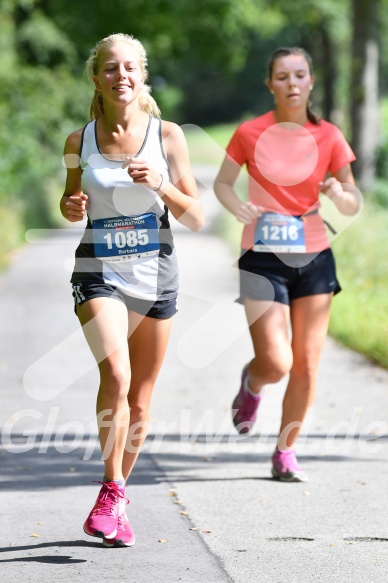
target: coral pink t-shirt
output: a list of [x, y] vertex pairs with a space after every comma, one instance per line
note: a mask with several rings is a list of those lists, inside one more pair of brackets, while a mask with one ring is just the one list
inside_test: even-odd
[[[325, 180], [328, 173], [333, 174], [355, 160], [355, 156], [340, 130], [332, 124], [323, 120], [318, 124], [314, 124], [309, 121], [303, 126], [293, 123], [277, 123], [272, 110], [266, 114], [240, 125], [232, 137], [226, 151], [229, 156], [241, 166], [246, 165], [249, 177], [248, 198], [253, 204], [263, 206], [265, 211], [300, 217], [304, 215], [304, 223], [306, 246], [306, 252], [316, 252], [330, 247], [322, 217], [315, 211], [320, 207], [319, 196], [319, 182]], [[255, 223], [244, 227], [242, 238], [242, 249], [251, 249], [254, 243]]]

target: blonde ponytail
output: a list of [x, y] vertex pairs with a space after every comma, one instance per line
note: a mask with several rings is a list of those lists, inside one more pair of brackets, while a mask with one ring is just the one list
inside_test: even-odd
[[151, 87], [148, 85], [144, 85], [139, 95], [139, 104], [140, 110], [146, 113], [155, 117], [160, 118], [161, 114], [160, 110], [154, 98], [150, 95]]
[[[123, 33], [117, 33], [104, 38], [96, 44], [94, 48], [91, 50], [89, 58], [86, 62], [85, 71], [90, 80], [93, 80], [93, 76], [98, 74], [99, 66], [99, 58], [101, 52], [116, 44], [123, 43], [129, 44], [137, 50], [139, 57], [139, 62], [145, 82], [148, 76], [147, 65], [147, 57], [145, 49], [139, 40], [135, 39], [132, 35], [128, 35]], [[150, 94], [151, 89], [149, 85], [144, 85], [139, 95], [139, 109], [156, 117], [160, 117], [160, 110], [155, 101]], [[104, 113], [103, 102], [101, 92], [95, 91], [90, 108], [90, 120], [96, 119]]]
[[103, 101], [101, 93], [96, 90], [95, 90], [93, 98], [91, 103], [90, 110], [90, 120], [92, 121], [103, 115], [104, 111], [103, 105]]

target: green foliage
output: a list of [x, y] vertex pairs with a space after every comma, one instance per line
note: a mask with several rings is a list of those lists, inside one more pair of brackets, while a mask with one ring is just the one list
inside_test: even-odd
[[14, 205], [10, 207], [4, 206], [0, 203], [0, 222], [1, 242], [0, 265], [0, 270], [7, 266], [10, 257], [12, 252], [20, 243], [23, 238], [24, 232], [23, 224], [21, 215], [18, 211], [18, 205]]
[[69, 65], [75, 58], [75, 50], [69, 39], [46, 17], [40, 11], [33, 11], [34, 3], [14, 1], [1, 4], [0, 11], [2, 65], [0, 72], [0, 149], [2, 153], [0, 160], [0, 229], [2, 233], [2, 255], [0, 263], [4, 264], [6, 254], [22, 240], [26, 229], [36, 227], [46, 227], [54, 224], [50, 203], [51, 189], [50, 179], [62, 171], [61, 158], [64, 140], [69, 130], [69, 119], [73, 120], [71, 126], [74, 131], [76, 122], [80, 125], [85, 123], [90, 95], [85, 81], [72, 76]]
[[376, 173], [379, 178], [388, 179], [388, 139], [384, 139], [380, 144], [377, 149], [376, 154]]
[[[98, 2], [90, 10], [90, 3], [71, 0], [7, 0], [11, 4], [18, 6], [16, 22], [19, 52], [26, 56], [27, 61], [53, 66], [65, 62], [70, 64], [74, 72], [80, 74], [91, 47], [100, 39], [114, 32], [126, 32], [140, 38], [147, 48], [149, 59], [150, 82], [161, 105], [163, 115], [179, 123], [190, 121], [203, 126], [238, 119], [247, 111], [261, 113], [273, 103], [263, 84], [266, 76], [266, 62], [271, 52], [280, 45], [302, 45], [310, 51], [315, 59], [318, 78], [313, 100], [321, 107], [327, 88], [326, 79], [333, 77], [332, 84], [342, 88], [337, 95], [337, 101], [346, 104], [347, 63], [343, 56], [349, 52], [349, 0], [339, 4], [334, 0], [302, 0], [296, 4], [281, 0], [274, 2], [267, 0], [181, 0], [177, 2], [170, 0], [117, 0], [112, 7], [108, 2]], [[324, 73], [331, 64], [327, 62], [326, 37], [330, 40], [337, 70]]]
[[376, 152], [376, 178], [368, 196], [377, 206], [384, 208], [388, 208], [388, 99], [386, 98], [381, 101], [381, 140]]
[[176, 113], [180, 108], [184, 100], [184, 96], [183, 91], [176, 87], [168, 84], [160, 78], [157, 77], [153, 79], [152, 91], [152, 95], [158, 104], [164, 119], [172, 120], [176, 117]]
[[375, 179], [373, 186], [368, 193], [368, 198], [376, 207], [380, 207], [388, 210], [388, 174], [385, 179]]
[[[91, 10], [87, 2], [73, 2], [69, 11], [69, 0], [46, 0], [44, 4], [46, 15], [70, 38], [75, 39], [81, 63], [85, 60], [91, 47], [100, 39], [114, 32], [123, 32], [132, 34], [143, 42], [148, 52], [151, 85], [156, 87], [156, 96], [160, 101], [163, 115], [179, 123], [186, 122], [203, 124], [240, 116], [245, 107], [246, 99], [242, 91], [239, 77], [246, 66], [247, 59], [252, 49], [252, 39], [255, 35], [268, 40], [286, 24], [283, 15], [266, 0], [196, 0], [181, 0], [177, 2], [173, 0], [118, 0], [113, 7], [107, 2], [101, 2]], [[259, 87], [258, 75], [254, 91], [256, 101]], [[256, 60], [262, 60], [261, 53]]]
[[365, 206], [361, 216], [333, 243], [333, 249], [336, 257], [339, 277], [343, 290], [333, 301], [332, 314], [330, 325], [330, 332], [346, 345], [366, 355], [372, 360], [388, 368], [388, 296], [386, 291], [388, 283], [388, 263], [381, 252], [388, 247], [388, 238], [386, 226], [388, 219], [388, 211], [379, 209], [369, 203]]
[[16, 34], [16, 42], [18, 43], [20, 55], [28, 62], [35, 65], [50, 67], [54, 66], [60, 63], [71, 63], [77, 54], [71, 41], [60, 31], [56, 25], [39, 10], [31, 13], [30, 18], [23, 22]]
[[[64, 138], [62, 127], [69, 114], [73, 114], [76, 109], [69, 100], [76, 91], [82, 101], [82, 85], [74, 82], [63, 68], [58, 68], [55, 76], [45, 67], [24, 67], [22, 73], [18, 70], [15, 75], [0, 76], [1, 101], [8, 105], [0, 107], [0, 148], [5, 154], [0, 163], [0, 200], [13, 202], [22, 200], [25, 214], [26, 227], [43, 226], [49, 222], [46, 210], [44, 182], [47, 178], [57, 173], [60, 167]], [[84, 97], [85, 111], [88, 104]]]
[[[388, 206], [388, 196], [387, 191], [384, 196], [384, 181], [388, 181], [388, 98], [382, 99], [381, 108], [381, 140], [376, 152], [376, 174], [377, 178], [382, 180], [377, 180], [373, 190], [376, 195], [377, 202], [380, 204], [383, 201], [387, 201], [382, 206]], [[386, 183], [385, 188], [387, 188]]]

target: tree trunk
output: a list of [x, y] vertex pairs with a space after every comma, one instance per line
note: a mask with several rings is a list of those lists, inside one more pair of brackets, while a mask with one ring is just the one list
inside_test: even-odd
[[324, 89], [322, 107], [323, 113], [323, 117], [330, 120], [332, 119], [334, 108], [334, 89], [337, 72], [335, 62], [334, 49], [328, 28], [330, 24], [324, 21], [321, 26], [320, 29], [322, 44], [323, 70], [323, 85]]
[[352, 54], [351, 108], [352, 146], [357, 157], [353, 167], [356, 178], [361, 189], [367, 189], [372, 186], [375, 176], [375, 154], [379, 139], [379, 56], [377, 16], [380, 0], [353, 0], [353, 31]]

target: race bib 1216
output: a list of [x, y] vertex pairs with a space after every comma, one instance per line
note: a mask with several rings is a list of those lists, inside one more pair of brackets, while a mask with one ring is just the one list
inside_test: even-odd
[[302, 218], [270, 212], [265, 212], [258, 218], [255, 229], [253, 250], [257, 252], [292, 253], [305, 253], [306, 249], [304, 228], [304, 224]]

